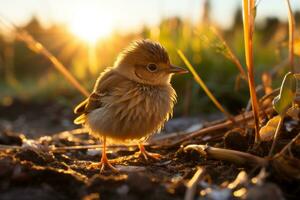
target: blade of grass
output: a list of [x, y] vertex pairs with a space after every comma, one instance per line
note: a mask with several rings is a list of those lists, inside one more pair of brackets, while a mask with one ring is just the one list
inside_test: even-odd
[[6, 19], [5, 20], [1, 14], [0, 17], [0, 22], [5, 26], [11, 29], [14, 29], [16, 34], [17, 38], [18, 39], [24, 42], [28, 47], [30, 49], [35, 52], [40, 54], [47, 58], [53, 65], [66, 79], [72, 85], [82, 94], [86, 97], [90, 96], [89, 95], [89, 92], [85, 89], [60, 61], [51, 53], [39, 42], [34, 39], [28, 32], [18, 27], [11, 22]]
[[22, 40], [30, 49], [42, 55], [47, 58], [60, 73], [82, 94], [86, 97], [90, 96], [89, 95], [89, 92], [83, 87], [67, 69], [56, 57], [45, 48], [42, 44], [38, 42], [28, 33], [22, 30], [23, 31], [18, 31], [17, 34], [18, 39]]
[[194, 77], [195, 81], [200, 85], [207, 95], [219, 110], [230, 120], [234, 123], [234, 119], [232, 115], [224, 108], [223, 107], [214, 96], [205, 84], [204, 82], [197, 73], [194, 68], [185, 56], [181, 50], [177, 50], [177, 52], [180, 57], [189, 69]]
[[255, 143], [257, 144], [259, 141], [259, 115], [258, 117], [259, 109], [258, 102], [256, 94], [254, 76], [253, 55], [253, 43], [254, 21], [254, 13], [252, 12], [255, 12], [254, 0], [243, 0], [243, 15], [244, 35], [245, 51], [246, 61], [248, 72], [248, 82], [250, 93], [252, 108], [254, 116], [255, 126]]
[[287, 0], [286, 1], [288, 12], [289, 30], [289, 61], [292, 74], [293, 73], [295, 73], [294, 64], [294, 37], [295, 21], [291, 7], [290, 2], [291, 1]]

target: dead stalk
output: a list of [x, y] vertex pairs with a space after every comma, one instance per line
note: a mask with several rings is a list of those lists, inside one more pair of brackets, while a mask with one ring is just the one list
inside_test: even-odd
[[294, 64], [294, 37], [295, 21], [291, 7], [290, 2], [289, 0], [286, 0], [286, 3], [288, 11], [289, 30], [289, 61], [292, 74], [293, 73], [295, 73]]
[[[191, 133], [177, 140], [175, 140], [167, 144], [164, 144], [165, 147], [170, 147], [178, 145], [182, 143], [191, 139], [196, 138], [200, 136], [202, 136], [206, 134], [220, 130], [221, 130], [232, 127], [233, 123], [230, 121], [226, 121], [226, 122], [205, 128], [202, 129]], [[238, 123], [238, 122], [239, 121], [235, 122]], [[169, 137], [168, 139], [170, 139]]]
[[184, 200], [193, 200], [195, 195], [198, 182], [202, 179], [203, 179], [204, 176], [206, 171], [204, 168], [200, 167], [196, 172], [192, 178], [187, 184], [187, 189], [185, 195]]
[[30, 49], [42, 55], [48, 59], [53, 65], [71, 84], [72, 85], [86, 97], [90, 96], [89, 95], [89, 92], [84, 88], [82, 86], [75, 78], [59, 60], [51, 53], [40, 43], [35, 40], [29, 33], [23, 30], [17, 30], [17, 35], [18, 39], [22, 40]]
[[194, 68], [185, 56], [181, 50], [178, 50], [177, 52], [180, 57], [184, 62], [191, 72], [194, 77], [195, 81], [200, 85], [206, 94], [220, 111], [229, 119], [233, 122], [234, 122], [234, 118], [220, 103], [211, 92], [206, 85], [199, 75], [197, 73]]
[[254, 22], [254, 17], [253, 13], [255, 8], [254, 1], [255, 0], [243, 0], [243, 15], [244, 35], [245, 51], [246, 61], [248, 72], [248, 82], [250, 93], [252, 108], [254, 117], [255, 125], [255, 143], [258, 143], [260, 139], [259, 136], [259, 107], [257, 98], [256, 94], [254, 76], [253, 55], [253, 44]]
[[262, 167], [267, 166], [268, 162], [266, 159], [247, 153], [239, 151], [212, 147], [205, 145], [189, 145], [185, 147], [184, 146], [184, 151], [191, 150], [195, 150], [201, 154], [202, 155], [206, 157], [214, 159], [227, 161], [240, 165], [246, 165], [257, 166], [257, 165]]
[[[217, 131], [224, 130], [228, 129], [232, 127], [236, 124], [241, 124], [239, 125], [244, 126], [243, 123], [247, 123], [249, 121], [253, 119], [253, 112], [248, 112], [239, 115], [235, 117], [235, 123], [234, 123], [231, 121], [227, 121], [217, 124], [211, 126], [192, 132], [189, 134], [185, 136], [180, 137], [180, 139], [175, 140], [175, 138], [174, 137], [170, 138], [165, 138], [165, 140], [172, 139], [172, 142], [171, 142], [167, 144], [163, 144], [164, 147], [171, 147], [182, 144], [184, 142], [190, 140], [194, 138], [197, 138], [201, 136], [205, 136], [206, 134], [213, 133]], [[273, 108], [271, 107], [266, 107], [263, 113], [262, 111], [261, 114], [265, 114], [265, 112], [268, 113], [273, 111]], [[158, 142], [161, 143], [162, 143], [162, 141]], [[225, 130], [224, 133], [225, 135]]]
[[48, 59], [53, 65], [66, 79], [72, 85], [81, 93], [86, 97], [88, 97], [89, 93], [77, 80], [68, 70], [57, 58], [44, 47], [41, 43], [37, 41], [25, 30], [21, 29], [14, 24], [1, 16], [0, 17], [0, 22], [6, 27], [10, 29], [14, 29], [16, 34], [17, 38], [22, 41], [27, 45], [29, 49], [33, 50], [33, 51], [42, 55]]

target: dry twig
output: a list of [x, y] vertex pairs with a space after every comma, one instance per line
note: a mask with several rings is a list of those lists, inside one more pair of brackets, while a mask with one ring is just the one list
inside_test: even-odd
[[204, 176], [206, 171], [205, 169], [200, 167], [196, 172], [192, 178], [187, 184], [187, 189], [185, 195], [184, 200], [193, 200], [196, 192], [196, 188], [198, 183], [201, 179], [203, 179]]
[[201, 154], [202, 155], [210, 158], [232, 162], [236, 164], [243, 165], [260, 166], [262, 167], [267, 166], [268, 162], [266, 159], [247, 153], [239, 151], [212, 147], [205, 145], [189, 145], [185, 147], [184, 146], [184, 151], [191, 150], [195, 150]]
[[[169, 148], [167, 147], [171, 147], [182, 144], [183, 142], [202, 136], [204, 136], [210, 133], [214, 133], [217, 131], [224, 130], [224, 135], [226, 131], [225, 130], [230, 128], [234, 126], [235, 124], [239, 124], [241, 126], [242, 123], [246, 123], [253, 119], [253, 114], [252, 112], [248, 112], [239, 115], [235, 117], [235, 123], [234, 123], [231, 121], [227, 121], [211, 126], [195, 131], [187, 135], [176, 140], [176, 138], [165, 138], [165, 140], [170, 139], [172, 139], [172, 142], [168, 143], [164, 142], [166, 141], [161, 141], [158, 143], [164, 143], [163, 146]], [[263, 111], [266, 112], [272, 112], [273, 110], [272, 106], [267, 108]], [[265, 113], [260, 113], [263, 114]]]

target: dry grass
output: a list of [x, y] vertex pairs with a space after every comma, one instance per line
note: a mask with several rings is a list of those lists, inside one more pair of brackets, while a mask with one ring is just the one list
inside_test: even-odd
[[17, 39], [24, 42], [27, 46], [30, 49], [36, 53], [42, 55], [50, 61], [53, 65], [52, 65], [58, 72], [62, 74], [64, 78], [80, 92], [83, 96], [88, 97], [89, 93], [80, 83], [69, 71], [54, 55], [39, 42], [34, 39], [27, 31], [22, 29], [18, 27], [14, 24], [1, 16], [0, 17], [0, 23], [9, 29], [13, 29]]
[[259, 138], [259, 107], [256, 93], [254, 77], [253, 53], [253, 44], [254, 22], [254, 14], [255, 10], [254, 0], [243, 0], [243, 15], [244, 35], [245, 51], [246, 61], [248, 72], [248, 83], [250, 92], [252, 108], [254, 116], [255, 126], [255, 143], [258, 143], [260, 139]]
[[58, 59], [45, 48], [42, 44], [38, 42], [29, 34], [25, 31], [21, 30], [22, 31], [17, 31], [17, 38], [25, 43], [29, 48], [37, 53], [42, 55], [46, 57], [61, 74], [82, 94], [86, 97], [90, 96], [89, 95], [89, 92], [85, 89], [67, 69]]
[[288, 12], [289, 30], [289, 62], [292, 74], [293, 73], [295, 73], [294, 64], [294, 37], [295, 21], [291, 7], [290, 2], [291, 1], [287, 0], [286, 1]]
[[182, 51], [178, 50], [177, 52], [180, 57], [189, 69], [191, 72], [195, 80], [202, 88], [207, 95], [219, 110], [229, 119], [233, 122], [234, 122], [234, 118], [233, 117], [220, 103], [211, 92], [206, 85], [199, 75], [197, 73], [194, 68], [185, 56]]

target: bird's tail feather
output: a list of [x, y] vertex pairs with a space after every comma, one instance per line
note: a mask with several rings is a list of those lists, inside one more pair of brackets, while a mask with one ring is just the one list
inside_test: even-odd
[[76, 114], [80, 114], [84, 112], [85, 110], [85, 108], [88, 102], [88, 99], [87, 99], [83, 101], [75, 107], [74, 112]]
[[74, 120], [74, 124], [84, 124], [86, 121], [86, 116], [87, 115], [83, 114], [79, 116]]

